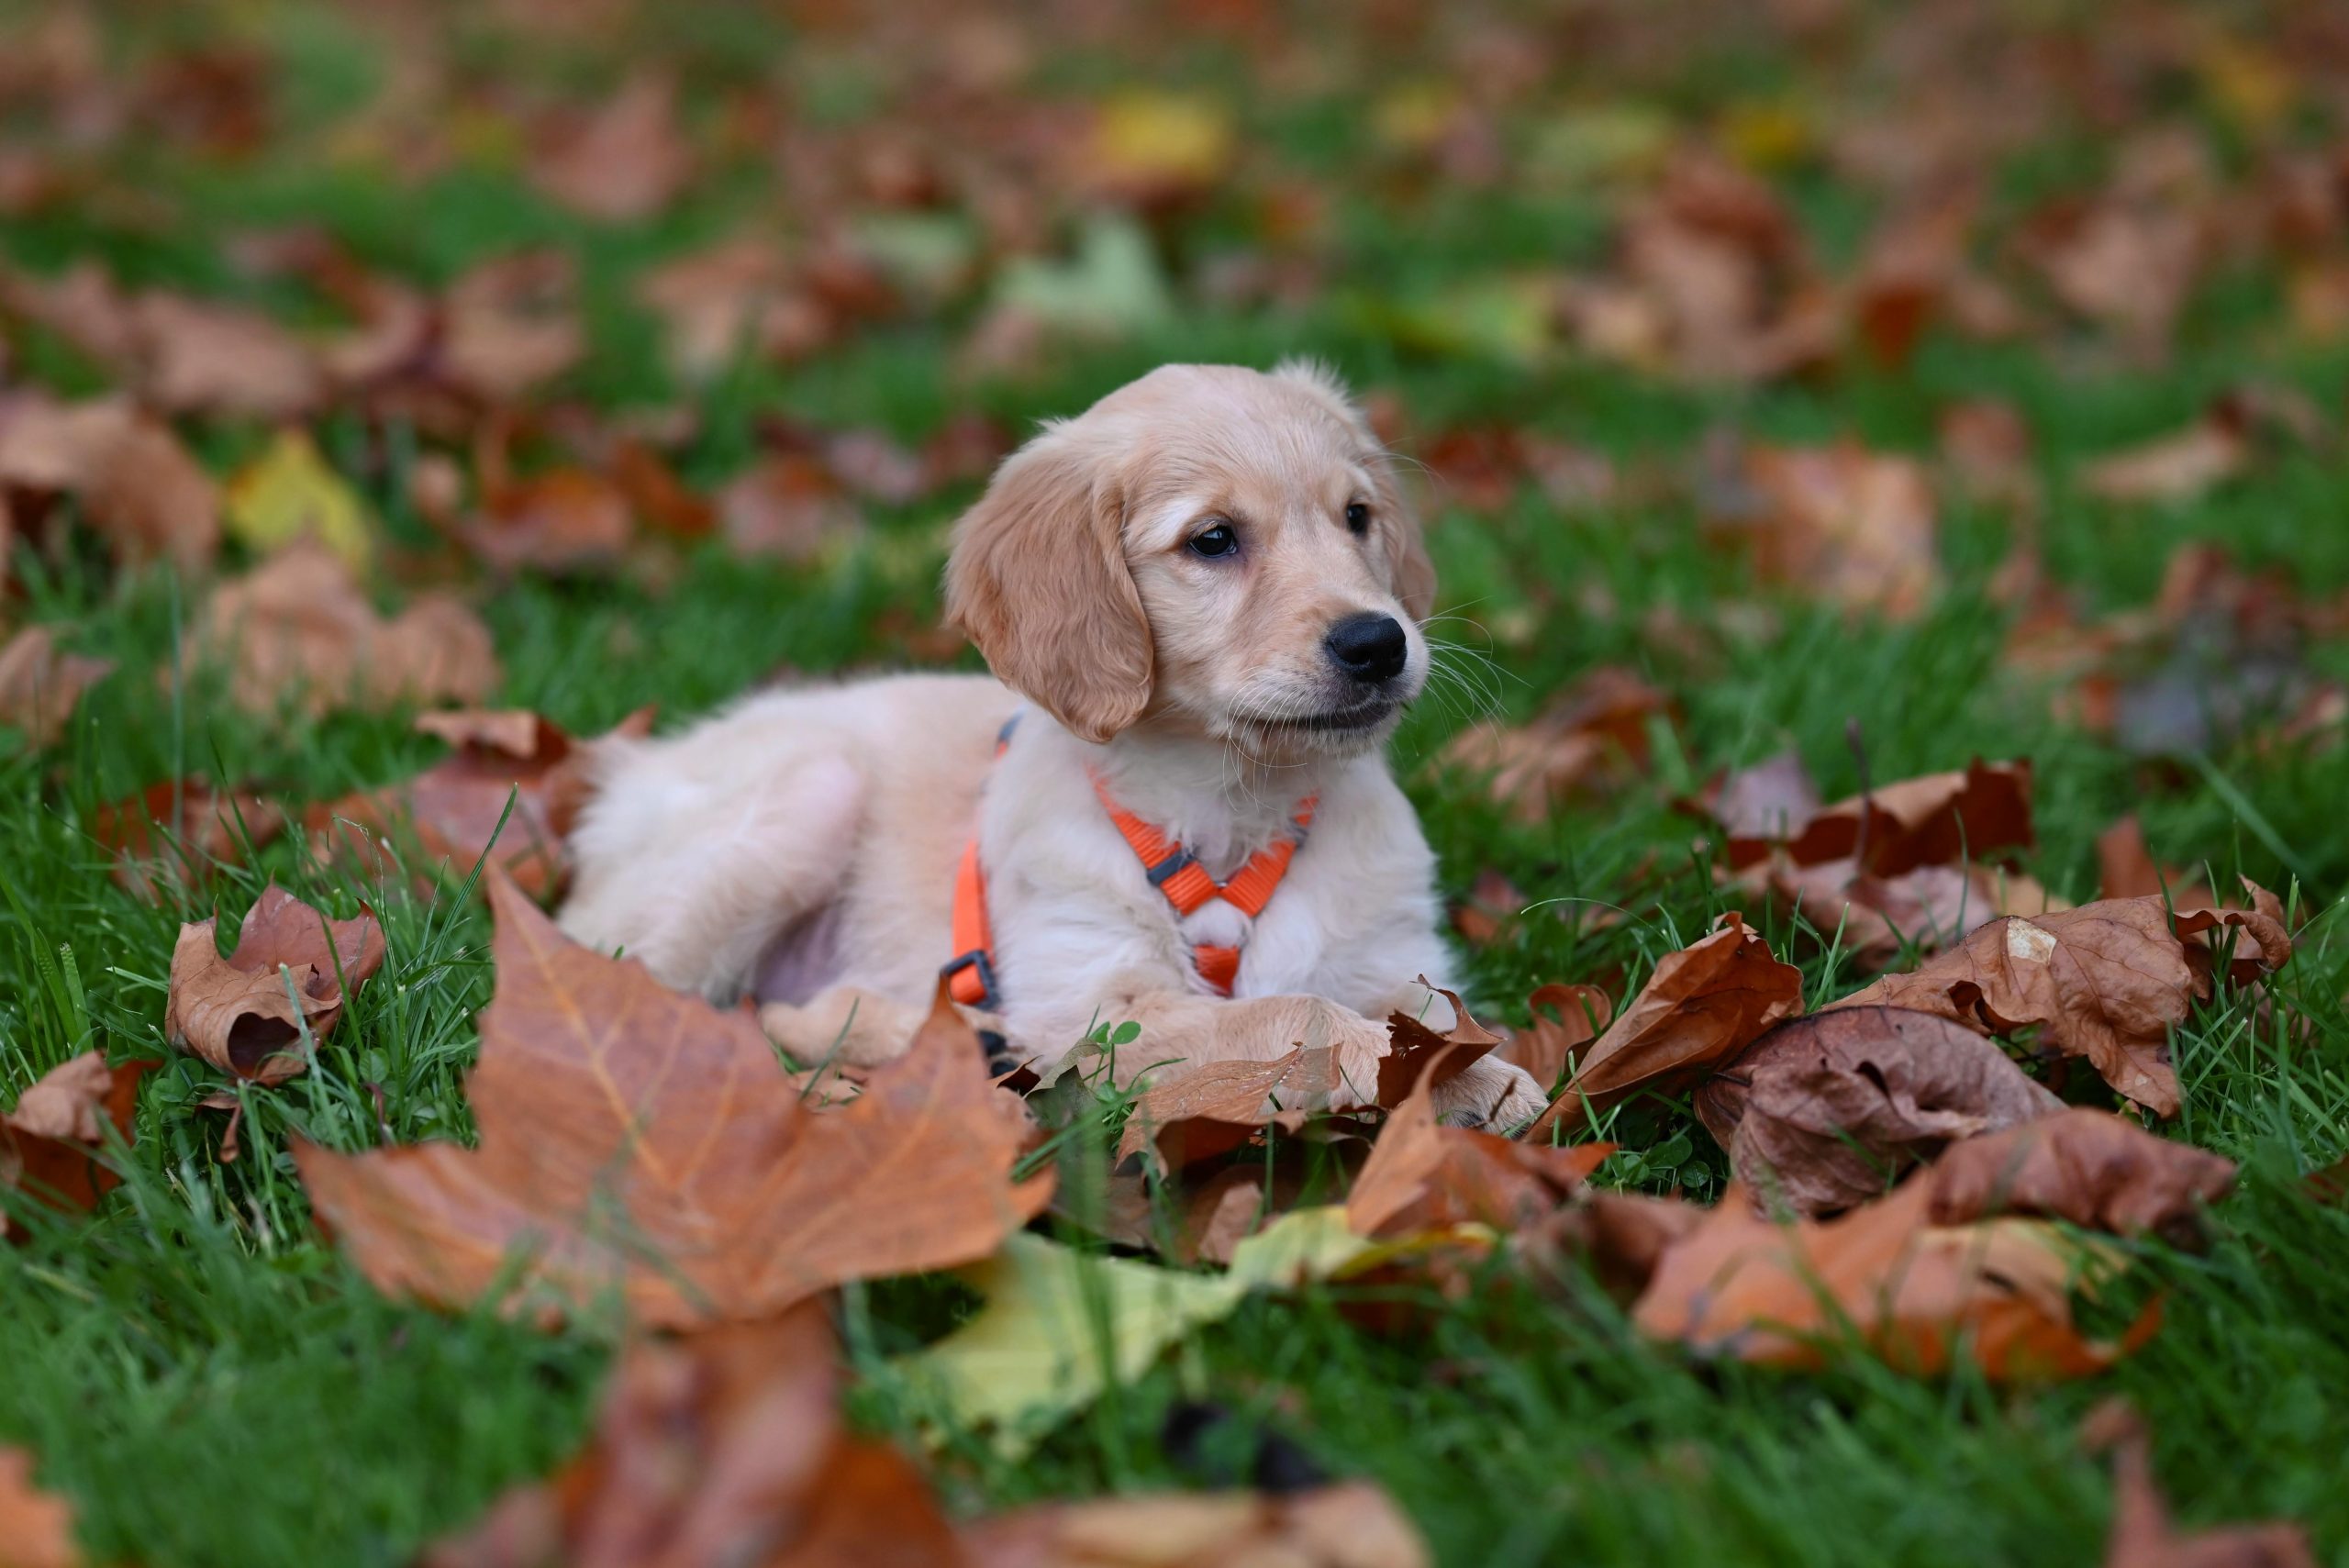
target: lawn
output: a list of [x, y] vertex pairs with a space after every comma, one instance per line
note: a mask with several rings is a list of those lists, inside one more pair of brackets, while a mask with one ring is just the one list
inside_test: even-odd
[[[0, 518], [16, 520], [0, 620], [112, 664], [58, 724], [0, 728], [0, 1102], [79, 1052], [150, 1061], [115, 1191], [84, 1214], [9, 1195], [0, 1283], [0, 1433], [74, 1509], [89, 1562], [399, 1565], [580, 1448], [626, 1325], [591, 1311], [561, 1329], [386, 1298], [315, 1225], [291, 1140], [343, 1151], [471, 1135], [464, 1080], [495, 979], [477, 867], [395, 827], [386, 858], [335, 858], [319, 806], [414, 775], [449, 750], [412, 726], [419, 705], [529, 708], [590, 737], [650, 704], [670, 728], [776, 676], [979, 662], [933, 629], [945, 529], [1008, 445], [1159, 362], [1321, 357], [1360, 391], [1421, 486], [1452, 664], [1393, 747], [1456, 902], [1501, 900], [1460, 951], [1481, 1017], [1521, 1029], [1539, 984], [1596, 984], [1618, 1007], [1727, 909], [1742, 909], [1818, 1006], [1924, 959], [1914, 941], [1860, 956], [1839, 917], [1736, 886], [1698, 801], [1712, 780], [1792, 749], [1829, 799], [1987, 759], [2030, 760], [2032, 840], [2005, 859], [2064, 901], [2099, 897], [2099, 835], [2132, 813], [2162, 866], [2231, 896], [2244, 875], [2287, 900], [2295, 954], [2261, 985], [2218, 984], [2170, 1035], [2181, 1110], [2158, 1131], [2242, 1163], [2199, 1249], [2120, 1239], [2135, 1299], [2161, 1296], [2159, 1331], [2092, 1377], [1994, 1384], [1970, 1362], [1922, 1378], [1846, 1343], [1797, 1373], [1660, 1341], [1587, 1278], [1530, 1288], [1501, 1249], [1481, 1273], [1257, 1295], [1011, 1458], [981, 1431], [928, 1427], [933, 1406], [896, 1359], [970, 1310], [968, 1292], [934, 1277], [851, 1283], [836, 1298], [859, 1428], [903, 1444], [961, 1517], [1049, 1499], [1246, 1482], [1260, 1430], [1392, 1494], [1444, 1562], [2086, 1563], [2103, 1552], [2114, 1489], [2082, 1423], [2117, 1395], [2148, 1424], [2156, 1477], [2183, 1525], [2298, 1520], [2322, 1561], [2349, 1563], [2349, 1209], [2307, 1180], [2349, 1153], [2349, 952], [2339, 939], [2349, 774], [2339, 683], [2349, 679], [2349, 39], [2321, 6], [1788, 6], [1776, 24], [1731, 6], [1397, 13], [1374, 35], [1311, 6], [1236, 6], [925, 27], [860, 8], [195, 6], [101, 26], [62, 6], [0, 9]], [[98, 484], [31, 484], [7, 455], [33, 399], [136, 395], [215, 479], [248, 474], [295, 427], [362, 506], [362, 590], [384, 615], [447, 591], [486, 623], [498, 670], [479, 690], [365, 702], [254, 699], [189, 633], [273, 542], [231, 490], [218, 550], [129, 550]], [[373, 909], [389, 953], [301, 1075], [262, 1088], [170, 1046], [164, 1011], [181, 922], [239, 918], [272, 880], [339, 917]], [[59, 309], [41, 287], [93, 265], [127, 294], [244, 307], [311, 353], [379, 326], [384, 286], [442, 309], [440, 345], [281, 386], [221, 373], [276, 350], [244, 329], [106, 352], [103, 308]], [[142, 890], [119, 875], [106, 808], [169, 780], [204, 780], [286, 809], [295, 828]], [[1648, 695], [1592, 764], [1504, 799], [1455, 738], [1518, 730], [1611, 666]], [[1865, 520], [1804, 556], [1765, 454], [1882, 460], [1925, 487], [1922, 550]], [[1717, 1202], [1730, 1164], [1679, 1089], [1605, 1111], [1599, 1185]], [[542, 375], [454, 363], [463, 281], [514, 255], [564, 258], [570, 284], [493, 325], [576, 339]], [[1067, 1193], [1105, 1180], [1124, 1103], [1108, 1098], [1054, 1142]], [[2074, 1103], [2119, 1105], [2095, 1073], [2008, 1040]], [[1884, 261], [1887, 235], [1953, 234], [1912, 276]], [[752, 247], [662, 294], [645, 280], [747, 235]], [[2150, 448], [2171, 468], [2133, 484], [2110, 460]], [[1203, 1444], [1169, 1440], [1206, 1404], [1230, 1413]], [[533, 481], [562, 470], [599, 486], [592, 506]], [[621, 481], [630, 452], [674, 484]]]

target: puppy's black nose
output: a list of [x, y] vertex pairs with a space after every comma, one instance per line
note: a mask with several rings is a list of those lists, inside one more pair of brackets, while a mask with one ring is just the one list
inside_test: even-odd
[[1402, 672], [1408, 652], [1404, 628], [1394, 617], [1375, 612], [1365, 612], [1345, 617], [1331, 628], [1324, 642], [1332, 660], [1353, 679], [1366, 684], [1386, 681]]

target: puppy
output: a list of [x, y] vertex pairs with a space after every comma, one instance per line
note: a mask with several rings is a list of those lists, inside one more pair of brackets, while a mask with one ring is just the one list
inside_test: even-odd
[[[954, 533], [945, 583], [947, 616], [982, 651], [997, 677], [912, 675], [759, 694], [675, 738], [609, 748], [573, 841], [577, 877], [560, 923], [578, 941], [640, 958], [662, 982], [726, 1002], [755, 987], [768, 1031], [796, 1058], [874, 1062], [904, 1050], [950, 962], [957, 997], [1002, 1032], [1012, 1057], [1049, 1071], [1100, 1025], [1140, 1024], [1140, 1037], [1113, 1055], [1116, 1080], [1216, 1060], [1275, 1058], [1299, 1044], [1334, 1047], [1341, 1073], [1366, 1095], [1397, 1010], [1447, 1029], [1452, 1008], [1415, 980], [1449, 974], [1429, 845], [1381, 754], [1400, 714], [1425, 684], [1434, 573], [1364, 417], [1325, 372], [1292, 362], [1269, 374], [1230, 366], [1164, 366], [1046, 429], [1004, 463]], [[1487, 1057], [1442, 1087], [1438, 1109], [1454, 1119], [1515, 1126], [1543, 1108], [1540, 1089], [1523, 1071]]]

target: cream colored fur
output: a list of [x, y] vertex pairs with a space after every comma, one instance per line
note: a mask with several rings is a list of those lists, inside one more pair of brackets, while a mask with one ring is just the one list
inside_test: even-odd
[[[1005, 1033], [1018, 1054], [1049, 1069], [1099, 1023], [1139, 1022], [1142, 1034], [1116, 1059], [1119, 1080], [1214, 1060], [1275, 1057], [1299, 1043], [1336, 1046], [1345, 1073], [1367, 1091], [1397, 1009], [1448, 1027], [1451, 1009], [1414, 980], [1447, 976], [1431, 850], [1381, 755], [1397, 713], [1426, 680], [1428, 651], [1418, 628], [1434, 588], [1419, 535], [1365, 425], [1337, 385], [1317, 369], [1167, 366], [1048, 429], [1010, 459], [958, 528], [948, 574], [948, 609], [1003, 677], [907, 676], [760, 694], [674, 738], [618, 745], [598, 761], [599, 788], [573, 838], [578, 875], [560, 921], [581, 942], [637, 955], [664, 982], [725, 1001], [758, 986], [768, 1031], [796, 1056], [878, 1061], [904, 1049], [950, 955], [953, 870], [974, 827], [987, 875]], [[1120, 805], [1186, 845], [1219, 882], [1281, 833], [1302, 797], [1319, 795], [1315, 825], [1270, 904], [1253, 922], [1219, 900], [1179, 920], [1096, 799], [1087, 769], [1098, 769]], [[1366, 706], [1322, 646], [1332, 623], [1361, 611], [1393, 614], [1407, 630], [1407, 663], [1360, 728], [1314, 728]], [[1513, 1125], [1542, 1109], [1540, 1090], [1522, 1071], [1488, 1058], [1442, 1088], [1439, 1108], [1457, 1118]], [[1191, 946], [1245, 942], [1232, 997], [1211, 994], [1192, 972]], [[1217, 521], [1237, 530], [1239, 551], [1204, 560], [1188, 542]], [[996, 733], [1016, 708], [1023, 713], [1012, 746], [995, 761]], [[1371, 508], [1360, 536], [1344, 521], [1350, 501]]]

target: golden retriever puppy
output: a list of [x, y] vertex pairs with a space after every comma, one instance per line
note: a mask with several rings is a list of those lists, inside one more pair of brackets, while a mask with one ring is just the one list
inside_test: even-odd
[[[1290, 363], [1269, 374], [1236, 367], [1167, 365], [1046, 429], [1004, 463], [956, 530], [945, 579], [948, 617], [975, 641], [997, 677], [914, 675], [762, 693], [674, 738], [614, 746], [573, 838], [578, 876], [560, 922], [580, 942], [639, 957], [662, 982], [726, 1001], [755, 988], [768, 1031], [799, 1059], [879, 1060], [904, 1049], [950, 964], [957, 996], [1007, 1040], [1010, 1056], [1050, 1071], [1098, 1026], [1138, 1022], [1141, 1034], [1114, 1054], [1116, 1078], [1327, 1044], [1347, 1079], [1367, 1095], [1396, 1010], [1449, 1028], [1451, 1007], [1415, 980], [1448, 975], [1430, 846], [1383, 758], [1384, 742], [1427, 678], [1433, 574], [1418, 531], [1364, 417], [1325, 372]], [[1523, 1071], [1489, 1057], [1444, 1086], [1438, 1107], [1454, 1118], [1511, 1126], [1542, 1109], [1540, 1089]]]

